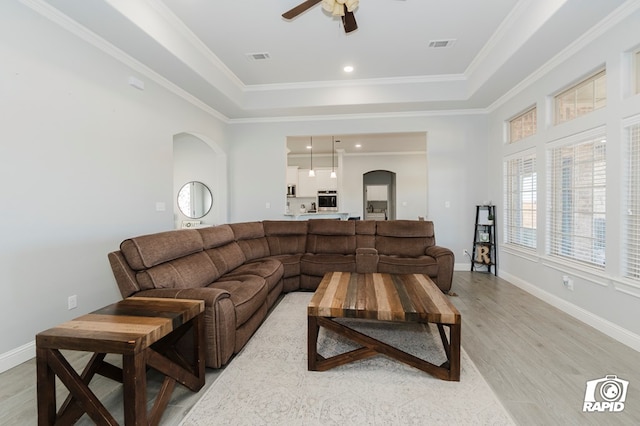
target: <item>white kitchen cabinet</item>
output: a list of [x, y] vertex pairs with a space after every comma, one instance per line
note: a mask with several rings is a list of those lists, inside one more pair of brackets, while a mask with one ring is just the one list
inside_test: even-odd
[[317, 189], [322, 191], [327, 190], [337, 190], [337, 178], [330, 178], [331, 170], [329, 169], [318, 169], [316, 171]]
[[288, 166], [287, 169], [286, 181], [287, 185], [298, 185], [298, 167], [296, 166]]
[[318, 189], [317, 182], [317, 177], [308, 177], [309, 169], [299, 169], [298, 172], [297, 197], [316, 197]]
[[367, 195], [367, 201], [388, 201], [388, 185], [366, 185]]

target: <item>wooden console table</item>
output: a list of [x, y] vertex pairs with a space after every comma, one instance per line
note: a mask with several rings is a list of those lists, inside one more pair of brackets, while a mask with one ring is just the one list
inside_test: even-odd
[[[332, 272], [324, 276], [308, 306], [308, 370], [321, 371], [378, 354], [382, 354], [417, 368], [441, 379], [452, 381], [460, 381], [460, 359], [461, 317], [459, 312], [429, 277], [422, 274], [399, 274]], [[437, 365], [407, 353], [335, 321], [334, 318], [350, 318], [383, 321], [433, 323], [437, 325], [447, 358], [443, 364]], [[317, 342], [320, 325], [363, 346], [347, 353], [326, 358], [317, 353]], [[449, 338], [444, 331], [445, 326], [449, 328]]]
[[[204, 301], [194, 300], [132, 297], [42, 332], [36, 335], [38, 421], [38, 425], [73, 424], [86, 412], [95, 423], [101, 425], [116, 425], [116, 421], [88, 386], [93, 376], [98, 374], [123, 383], [124, 415], [126, 425], [158, 424], [176, 383], [180, 383], [194, 391], [200, 390], [205, 383], [204, 366]], [[147, 391], [146, 368], [151, 367], [166, 376], [149, 415], [147, 413]], [[61, 349], [95, 352], [80, 376], [61, 353]], [[176, 342], [190, 330], [193, 332], [193, 353], [184, 358], [175, 347]], [[70, 393], [56, 414], [55, 376], [60, 379]], [[104, 361], [106, 353], [122, 354], [122, 369]]]

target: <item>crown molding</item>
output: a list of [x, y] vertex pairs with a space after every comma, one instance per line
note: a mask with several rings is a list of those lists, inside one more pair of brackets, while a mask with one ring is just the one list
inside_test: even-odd
[[223, 114], [209, 106], [192, 95], [124, 52], [48, 4], [41, 0], [18, 0], [23, 4], [42, 16], [66, 30], [105, 53], [126, 66], [150, 79], [159, 85], [217, 119], [226, 123], [229, 123], [229, 118]]
[[447, 116], [474, 115], [483, 115], [489, 112], [485, 109], [466, 109], [464, 110], [431, 110], [403, 112], [379, 113], [367, 113], [328, 115], [296, 116], [262, 117], [252, 118], [229, 119], [229, 124], [250, 124], [269, 123], [292, 122], [323, 121], [351, 120], [364, 119], [384, 119], [407, 118], [424, 117]]

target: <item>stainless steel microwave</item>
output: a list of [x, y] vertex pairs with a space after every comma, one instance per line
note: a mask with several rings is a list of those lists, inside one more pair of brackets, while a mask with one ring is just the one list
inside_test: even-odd
[[326, 191], [318, 191], [317, 199], [317, 203], [318, 211], [338, 211], [337, 200], [337, 191], [333, 190], [328, 190]]

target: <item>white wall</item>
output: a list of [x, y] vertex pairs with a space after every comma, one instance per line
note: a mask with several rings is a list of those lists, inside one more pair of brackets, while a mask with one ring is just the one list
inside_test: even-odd
[[[283, 190], [286, 186], [286, 137], [314, 134], [347, 134], [407, 132], [425, 132], [427, 136], [427, 170], [418, 169], [409, 174], [403, 171], [406, 181], [428, 181], [427, 199], [411, 190], [401, 194], [398, 181], [398, 201], [407, 201], [407, 208], [399, 207], [398, 218], [415, 218], [419, 215], [426, 216], [435, 223], [436, 237], [438, 244], [451, 248], [457, 256], [457, 262], [467, 262], [462, 255], [463, 249], [471, 250], [475, 212], [475, 205], [488, 198], [487, 165], [486, 116], [473, 114], [431, 115], [420, 116], [337, 119], [232, 124], [229, 148], [230, 174], [230, 222], [266, 219], [282, 219], [286, 201]], [[397, 167], [396, 161], [390, 157], [386, 162], [375, 158], [375, 164], [364, 165], [362, 169]], [[361, 193], [357, 200], [349, 201], [344, 205], [346, 210], [361, 211], [362, 200]], [[358, 184], [362, 182], [362, 170], [358, 170]], [[341, 183], [349, 188], [352, 182]], [[344, 192], [357, 191], [351, 188]], [[444, 207], [447, 201], [450, 207]]]
[[[17, 2], [2, 1], [0, 5], [0, 129], [2, 133], [0, 144], [0, 288], [0, 371], [12, 360], [34, 353], [32, 343], [37, 332], [120, 299], [107, 259], [107, 253], [116, 249], [123, 238], [173, 228], [173, 136], [187, 130], [207, 137], [225, 148], [224, 126], [210, 115], [188, 103]], [[126, 84], [131, 74], [145, 80], [145, 91], [139, 91]], [[78, 295], [78, 309], [67, 311], [67, 296]], [[166, 211], [156, 211], [157, 202], [165, 203]]]
[[[627, 92], [628, 68], [625, 64], [625, 52], [640, 46], [640, 12], [636, 13], [573, 54], [565, 54], [552, 66], [540, 73], [541, 77], [491, 112], [489, 119], [489, 161], [491, 196], [498, 204], [498, 215], [502, 210], [502, 161], [504, 156], [526, 149], [533, 149], [537, 153], [538, 179], [537, 252], [532, 257], [501, 245], [500, 256], [500, 272], [504, 277], [624, 342], [640, 349], [640, 284], [623, 280], [620, 273], [622, 238], [621, 219], [623, 215], [621, 193], [624, 155], [622, 149], [622, 119], [640, 113], [640, 95], [629, 96]], [[554, 259], [545, 255], [546, 193], [546, 171], [545, 154], [546, 144], [587, 130], [606, 125], [607, 141], [607, 194], [606, 267], [604, 272], [591, 271], [587, 268]], [[560, 125], [550, 123], [552, 113], [550, 97], [560, 90], [586, 76], [605, 63], [607, 71], [607, 107]], [[504, 121], [536, 103], [538, 111], [538, 130], [536, 135], [511, 145], [504, 145]], [[566, 274], [574, 279], [574, 291], [565, 290], [561, 277]]]

